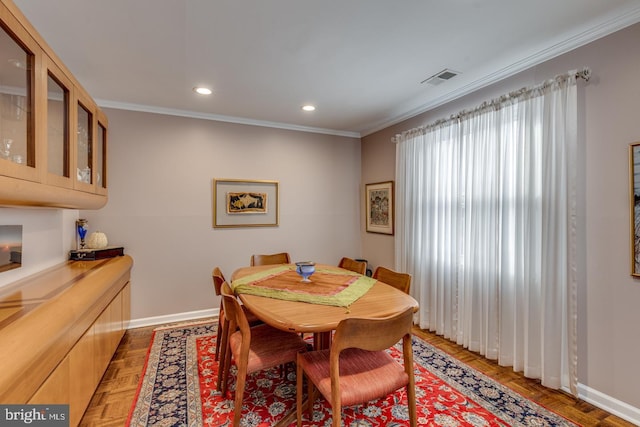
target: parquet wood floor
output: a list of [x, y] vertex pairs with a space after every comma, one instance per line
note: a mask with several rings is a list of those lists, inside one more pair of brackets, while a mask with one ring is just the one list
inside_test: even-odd
[[[134, 399], [154, 327], [129, 329], [123, 339], [85, 413], [80, 425], [88, 427], [120, 427], [125, 425], [129, 410]], [[542, 386], [539, 381], [528, 379], [508, 368], [504, 368], [437, 335], [416, 329], [415, 334], [428, 342], [530, 399], [585, 427], [593, 426], [612, 427], [631, 427], [635, 425], [581, 400], [576, 399], [565, 393], [551, 390]]]

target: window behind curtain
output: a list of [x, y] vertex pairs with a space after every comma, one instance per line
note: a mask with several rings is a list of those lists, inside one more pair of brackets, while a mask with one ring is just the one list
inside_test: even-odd
[[439, 124], [409, 131], [397, 137], [396, 164], [396, 268], [413, 274], [413, 294], [420, 303], [419, 324], [464, 346], [534, 378], [541, 378], [544, 384], [554, 388], [575, 383], [575, 363], [562, 363], [574, 358], [576, 349], [568, 347], [569, 337], [575, 334], [575, 301], [568, 298], [576, 287], [570, 266], [576, 264], [571, 251], [575, 217], [571, 212], [575, 197], [576, 113], [576, 80], [574, 72], [532, 89], [523, 90]]

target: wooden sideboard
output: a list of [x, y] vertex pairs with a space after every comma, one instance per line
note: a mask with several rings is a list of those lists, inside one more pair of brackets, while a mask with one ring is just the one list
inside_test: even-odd
[[70, 404], [70, 425], [74, 426], [78, 424], [118, 345], [128, 326], [130, 318], [130, 273], [134, 261], [129, 255], [97, 261], [68, 261], [4, 287], [0, 289], [0, 382], [0, 404]]

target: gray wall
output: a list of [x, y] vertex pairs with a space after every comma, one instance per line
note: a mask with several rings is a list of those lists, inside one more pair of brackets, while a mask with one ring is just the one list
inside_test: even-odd
[[[358, 198], [360, 182], [360, 143], [359, 139], [130, 111], [106, 109], [109, 120], [109, 202], [99, 211], [84, 211], [80, 214], [89, 220], [90, 230], [104, 231], [111, 244], [123, 245], [134, 260], [132, 279], [132, 318], [139, 319], [217, 308], [219, 304], [214, 294], [210, 275], [213, 266], [220, 266], [228, 279], [235, 269], [249, 264], [251, 254], [288, 251], [294, 259], [336, 264], [343, 255], [360, 256], [360, 219]], [[213, 178], [265, 180], [279, 180], [280, 204], [279, 227], [221, 229], [212, 227], [212, 182]]]
[[[630, 242], [628, 154], [628, 145], [640, 139], [640, 23], [530, 69], [506, 80], [404, 122], [362, 138], [362, 179], [364, 183], [395, 179], [395, 146], [389, 141], [393, 135], [417, 126], [429, 123], [521, 87], [538, 83], [569, 70], [589, 66], [593, 72], [590, 82], [579, 81], [579, 171], [578, 202], [579, 342], [579, 380], [582, 396], [596, 402], [603, 402], [611, 409], [634, 415], [636, 423], [640, 423], [640, 371], [637, 362], [640, 351], [640, 280], [630, 277]], [[393, 238], [365, 233], [362, 239], [365, 257], [379, 264], [394, 265]]]

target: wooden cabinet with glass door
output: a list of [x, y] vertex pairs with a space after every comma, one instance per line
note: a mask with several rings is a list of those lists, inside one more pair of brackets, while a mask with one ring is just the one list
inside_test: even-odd
[[45, 115], [44, 122], [46, 122], [46, 137], [47, 146], [46, 159], [47, 167], [45, 178], [46, 184], [64, 188], [73, 189], [73, 183], [71, 171], [70, 120], [70, 105], [73, 88], [73, 83], [59, 67], [47, 56], [45, 61], [46, 75], [46, 107], [42, 106]]
[[0, 0], [0, 206], [17, 205], [93, 209], [101, 208], [107, 201], [106, 176], [107, 120], [105, 115], [14, 4], [9, 0]]
[[107, 117], [101, 110], [97, 110], [95, 136], [96, 134], [94, 153], [94, 166], [95, 172], [94, 176], [95, 182], [95, 187], [94, 191], [98, 194], [106, 196], [107, 194], [107, 136], [108, 122]]
[[34, 93], [42, 56], [40, 48], [36, 42], [14, 17], [4, 9], [0, 12], [1, 23], [0, 28], [0, 174], [31, 181], [37, 181], [39, 177], [37, 167], [34, 104]]

